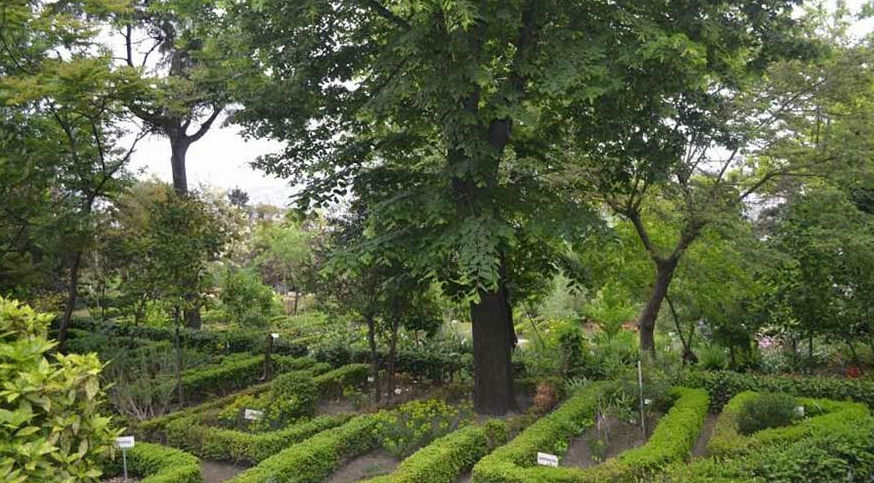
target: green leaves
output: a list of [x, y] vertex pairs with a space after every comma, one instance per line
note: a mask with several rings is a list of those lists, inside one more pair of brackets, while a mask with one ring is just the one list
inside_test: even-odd
[[97, 414], [104, 398], [97, 378], [102, 366], [95, 355], [55, 355], [52, 363], [47, 357], [54, 344], [44, 339], [49, 317], [36, 313], [30, 308], [0, 297], [0, 378], [0, 442], [0, 480], [11, 482], [39, 481], [66, 482], [94, 481], [101, 474], [99, 461], [110, 449], [117, 432], [110, 427], [110, 419]]

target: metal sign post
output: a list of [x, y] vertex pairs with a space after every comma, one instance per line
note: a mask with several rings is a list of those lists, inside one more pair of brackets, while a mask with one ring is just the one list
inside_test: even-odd
[[124, 482], [128, 482], [128, 472], [126, 458], [126, 453], [127, 449], [135, 447], [135, 441], [134, 436], [124, 436], [116, 438], [116, 445], [122, 450], [123, 460], [123, 472]]
[[643, 386], [642, 371], [642, 367], [641, 362], [639, 359], [637, 365], [638, 370], [638, 374], [640, 395], [640, 412], [641, 422], [642, 434], [644, 438], [646, 437], [645, 418], [645, 404]]

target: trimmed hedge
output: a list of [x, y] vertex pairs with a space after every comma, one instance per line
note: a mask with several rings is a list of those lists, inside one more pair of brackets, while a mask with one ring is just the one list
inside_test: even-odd
[[[552, 429], [557, 429], [550, 438], [545, 431], [540, 431], [539, 444], [532, 445], [525, 452], [529, 457], [522, 459], [522, 452], [513, 455], [511, 451], [497, 451], [474, 467], [474, 481], [515, 482], [541, 483], [546, 482], [618, 482], [639, 481], [660, 471], [672, 463], [683, 459], [690, 453], [701, 431], [707, 412], [709, 400], [707, 393], [701, 389], [675, 388], [671, 390], [677, 400], [659, 423], [645, 445], [625, 452], [601, 464], [589, 468], [549, 467], [533, 466], [535, 459], [532, 453], [560, 442], [566, 442], [569, 437], [559, 438], [557, 433], [564, 428], [556, 424]], [[582, 410], [586, 403], [579, 403], [580, 413], [584, 413], [587, 422], [595, 415]], [[556, 419], [568, 420], [569, 411]], [[582, 395], [581, 400], [590, 401]], [[534, 442], [532, 437], [527, 443]], [[506, 457], [513, 456], [513, 461]]]
[[[238, 330], [221, 331], [181, 328], [180, 333], [182, 344], [186, 347], [208, 350], [214, 352], [242, 352], [263, 353], [266, 348], [266, 341], [267, 333], [260, 331]], [[96, 321], [89, 317], [78, 316], [71, 318], [70, 328], [78, 329], [93, 333], [110, 335], [118, 337], [130, 337], [146, 339], [157, 341], [173, 341], [175, 337], [175, 328], [169, 327], [138, 326], [131, 324], [121, 324], [110, 320], [106, 321]], [[273, 354], [300, 357], [308, 354], [308, 347], [282, 338], [273, 342]]]
[[321, 432], [302, 442], [292, 445], [264, 460], [259, 464], [241, 473], [229, 481], [229, 483], [268, 483], [280, 481], [284, 483], [318, 482], [325, 478], [338, 468], [343, 459], [358, 456], [376, 448], [378, 444], [374, 432], [377, 421], [368, 414], [354, 418], [344, 425]]
[[874, 380], [855, 380], [821, 376], [788, 376], [749, 374], [730, 371], [708, 371], [688, 370], [681, 375], [677, 384], [686, 387], [703, 387], [710, 393], [712, 411], [717, 412], [734, 396], [744, 391], [771, 392], [781, 392], [801, 397], [824, 398], [841, 401], [850, 400], [866, 404], [869, 408], [874, 409]]
[[599, 398], [608, 391], [616, 389], [617, 383], [608, 381], [600, 381], [591, 384], [573, 396], [557, 409], [534, 423], [507, 444], [481, 459], [473, 468], [473, 481], [512, 482], [524, 482], [523, 469], [535, 463], [537, 451], [559, 453], [560, 445], [581, 433], [593, 424], [598, 405]]
[[429, 445], [419, 450], [401, 463], [393, 473], [372, 478], [361, 483], [451, 483], [457, 480], [462, 473], [470, 469], [478, 461], [495, 447], [505, 442], [508, 430], [506, 424], [499, 420], [490, 420], [483, 426], [470, 426], [459, 429], [434, 441]]
[[[244, 388], [260, 378], [263, 374], [264, 356], [257, 355], [253, 356], [228, 357], [220, 364], [197, 368], [186, 371], [182, 376], [182, 380], [184, 391], [187, 397], [197, 399], [212, 395], [229, 393]], [[299, 358], [292, 358], [284, 356], [276, 356], [271, 361], [276, 372], [281, 373], [296, 371], [312, 367], [316, 364], [315, 360], [307, 357]]]
[[[181, 450], [147, 442], [137, 442], [133, 448], [127, 450], [127, 461], [129, 473], [144, 477], [140, 483], [202, 483], [202, 476], [200, 462], [198, 458]], [[109, 468], [113, 472], [120, 473], [122, 469], [122, 459], [119, 451]]]
[[748, 436], [740, 435], [736, 420], [738, 412], [745, 401], [759, 397], [758, 393], [742, 392], [728, 402], [714, 430], [714, 434], [708, 445], [711, 457], [696, 461], [686, 466], [672, 468], [665, 481], [696, 483], [716, 482], [787, 481], [798, 483], [832, 481], [869, 482], [874, 470], [874, 418], [864, 404], [823, 399], [803, 399], [799, 401], [810, 416], [797, 424], [761, 430]]

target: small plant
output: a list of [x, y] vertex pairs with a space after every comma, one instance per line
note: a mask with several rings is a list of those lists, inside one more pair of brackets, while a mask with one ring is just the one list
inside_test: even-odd
[[467, 421], [473, 412], [470, 403], [464, 403], [452, 406], [441, 400], [432, 399], [425, 401], [415, 401], [408, 403], [404, 406], [405, 410], [397, 413], [377, 413], [374, 417], [377, 421], [373, 434], [379, 438], [383, 447], [390, 453], [399, 458], [405, 457], [434, 439], [449, 433]]
[[536, 392], [534, 399], [534, 406], [536, 411], [540, 414], [544, 414], [550, 411], [556, 403], [556, 392], [551, 383], [546, 382], [542, 382], [537, 385]]
[[743, 435], [748, 435], [764, 429], [785, 426], [791, 423], [795, 413], [796, 401], [794, 397], [784, 393], [767, 393], [745, 402], [738, 413], [737, 421], [739, 430]]

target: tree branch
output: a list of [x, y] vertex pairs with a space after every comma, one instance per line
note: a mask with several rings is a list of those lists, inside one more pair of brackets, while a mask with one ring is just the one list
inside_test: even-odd
[[207, 120], [203, 122], [197, 132], [192, 135], [188, 136], [186, 134], [186, 140], [191, 143], [195, 142], [204, 136], [218, 116], [222, 111], [222, 107], [214, 107], [212, 113]]

